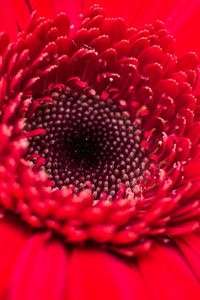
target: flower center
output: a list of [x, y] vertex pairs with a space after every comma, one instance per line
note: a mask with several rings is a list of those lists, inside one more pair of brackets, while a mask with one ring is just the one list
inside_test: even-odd
[[28, 158], [33, 157], [33, 154], [37, 154], [44, 159], [44, 169], [55, 183], [56, 187], [68, 186], [72, 187], [75, 193], [89, 187], [92, 189], [94, 198], [98, 199], [102, 193], [106, 193], [108, 197], [114, 199], [122, 183], [128, 192], [133, 192], [138, 182], [144, 180], [143, 175], [145, 169], [147, 169], [148, 159], [145, 155], [145, 151], [141, 146], [142, 133], [139, 119], [132, 121], [129, 112], [111, 98], [105, 100], [92, 89], [86, 88], [80, 91], [73, 91], [70, 87], [66, 87], [60, 90], [55, 91], [50, 95], [54, 102], [40, 105], [36, 110], [30, 122], [27, 126], [27, 130], [31, 130], [39, 128], [45, 129], [45, 136], [37, 136], [30, 138], [30, 144]]

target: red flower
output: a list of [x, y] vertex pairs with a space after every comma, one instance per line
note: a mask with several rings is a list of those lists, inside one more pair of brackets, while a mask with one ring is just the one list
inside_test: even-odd
[[[43, 18], [34, 13], [26, 32], [19, 32], [17, 41], [9, 43], [8, 36], [2, 32], [0, 42], [1, 55], [0, 82], [0, 190], [1, 220], [0, 224], [1, 244], [1, 275], [0, 294], [2, 299], [138, 299], [199, 299], [200, 293], [199, 278], [200, 274], [199, 253], [199, 184], [200, 180], [199, 165], [199, 81], [198, 56], [191, 52], [178, 57], [174, 53], [175, 42], [161, 21], [155, 21], [139, 30], [129, 26], [120, 18], [109, 18], [99, 5], [95, 5], [86, 15], [80, 26], [74, 14], [72, 19], [76, 29], [72, 28], [65, 14], [61, 13], [52, 19]], [[26, 18], [20, 18], [21, 11], [16, 9], [18, 28], [26, 27]], [[33, 2], [25, 1], [28, 20], [28, 9], [32, 11]], [[50, 8], [46, 13], [51, 14]]]

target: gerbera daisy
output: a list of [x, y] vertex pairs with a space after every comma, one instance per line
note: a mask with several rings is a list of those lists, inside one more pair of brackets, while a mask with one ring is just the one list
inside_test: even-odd
[[[53, 299], [111, 299], [115, 300], [134, 299], [200, 299], [199, 231], [200, 205], [199, 201], [200, 183], [199, 163], [200, 147], [199, 81], [198, 56], [193, 51], [176, 57], [175, 41], [162, 21], [152, 20], [152, 24], [145, 24], [138, 29], [129, 25], [120, 17], [109, 17], [101, 5], [95, 5], [83, 16], [73, 14], [72, 24], [63, 12], [52, 18], [40, 16], [37, 12], [33, 12], [30, 22], [26, 30], [26, 12], [32, 11], [34, 1], [22, 3], [26, 9], [20, 17], [20, 10], [16, 10], [18, 33], [16, 41], [10, 42], [7, 33], [2, 33], [0, 37], [1, 64], [0, 71], [0, 206], [1, 210], [0, 233], [1, 238], [0, 275], [0, 298], [8, 300]], [[172, 15], [168, 22], [174, 23]]]

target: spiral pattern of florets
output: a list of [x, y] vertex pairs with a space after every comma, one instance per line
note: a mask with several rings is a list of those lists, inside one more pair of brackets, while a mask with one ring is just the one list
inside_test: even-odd
[[121, 182], [125, 185], [128, 191], [134, 193], [134, 189], [137, 184], [144, 181], [143, 172], [147, 169], [149, 160], [145, 155], [145, 150], [140, 144], [142, 137], [142, 132], [140, 128], [140, 119], [131, 120], [129, 112], [118, 103], [116, 103], [110, 98], [104, 100], [92, 89], [84, 89], [78, 92], [65, 87], [64, 90], [51, 93], [52, 103], [47, 103], [39, 107], [32, 118], [27, 125], [27, 131], [43, 128], [45, 131], [45, 136], [36, 136], [30, 139], [30, 144], [27, 157], [30, 158], [36, 154], [40, 155], [45, 161], [43, 168], [48, 173], [50, 178], [55, 182], [55, 186], [60, 188], [64, 186], [74, 187], [73, 192], [77, 193], [86, 188], [91, 187], [95, 199], [98, 199], [102, 193], [107, 194], [108, 199], [112, 199], [117, 195]]

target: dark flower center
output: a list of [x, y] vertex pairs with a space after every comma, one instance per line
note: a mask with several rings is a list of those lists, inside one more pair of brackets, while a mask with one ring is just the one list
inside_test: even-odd
[[54, 103], [47, 103], [39, 106], [30, 122], [27, 126], [27, 130], [42, 128], [46, 131], [46, 135], [31, 138], [28, 155], [30, 158], [32, 154], [39, 154], [44, 160], [44, 168], [54, 182], [56, 187], [69, 186], [73, 188], [76, 193], [89, 186], [92, 190], [95, 199], [99, 198], [102, 193], [106, 193], [108, 197], [114, 199], [122, 183], [125, 186], [127, 191], [133, 193], [138, 183], [144, 180], [143, 174], [148, 164], [148, 159], [145, 155], [145, 151], [141, 146], [142, 133], [139, 119], [132, 121], [129, 113], [120, 103], [116, 103], [113, 99], [109, 98], [105, 100], [92, 89], [86, 88], [81, 91], [74, 91], [67, 87], [59, 91], [55, 91], [50, 95]]

